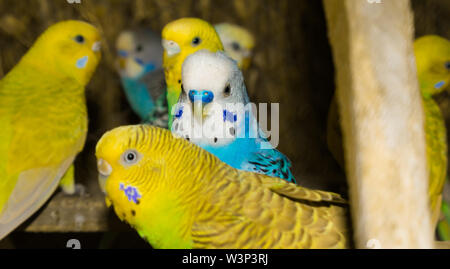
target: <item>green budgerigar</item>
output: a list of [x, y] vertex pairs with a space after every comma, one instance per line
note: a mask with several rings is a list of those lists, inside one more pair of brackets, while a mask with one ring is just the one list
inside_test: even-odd
[[0, 82], [0, 240], [13, 230], [42, 206], [61, 182], [64, 190], [69, 193], [74, 193], [74, 175], [73, 162], [76, 156], [83, 148], [87, 131], [87, 112], [84, 91], [100, 60], [100, 35], [96, 28], [86, 22], [78, 21], [63, 21], [50, 26], [36, 41], [20, 61]]
[[170, 131], [149, 125], [136, 125], [119, 127], [103, 135], [96, 147], [96, 153], [101, 188], [105, 191], [107, 204], [112, 205], [119, 218], [129, 223], [145, 239], [155, 248], [344, 248], [349, 246], [346, 201], [337, 194], [329, 192], [310, 190], [274, 177], [235, 169], [220, 160], [212, 154], [182, 138], [174, 136]]

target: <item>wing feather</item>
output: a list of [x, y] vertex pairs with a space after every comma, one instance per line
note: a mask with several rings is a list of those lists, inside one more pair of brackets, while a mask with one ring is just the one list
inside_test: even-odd
[[16, 184], [0, 216], [0, 240], [3, 238], [18, 226], [33, 214], [45, 203], [57, 188], [60, 180], [73, 161], [75, 156], [72, 156], [61, 163], [61, 165], [57, 167], [47, 167], [28, 170], [20, 173]]

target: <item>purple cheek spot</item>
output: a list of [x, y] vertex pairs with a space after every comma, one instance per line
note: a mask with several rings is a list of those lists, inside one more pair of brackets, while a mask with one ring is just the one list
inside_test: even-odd
[[175, 118], [180, 118], [182, 116], [183, 112], [183, 107], [179, 109], [175, 115]]
[[142, 197], [141, 195], [135, 187], [131, 186], [125, 187], [123, 183], [120, 183], [119, 189], [124, 192], [124, 193], [127, 197], [129, 201], [133, 201], [136, 205], [138, 200], [138, 199]]
[[232, 123], [237, 121], [237, 115], [232, 113], [233, 112], [226, 111], [228, 110], [223, 110], [223, 120], [224, 122], [229, 121]]

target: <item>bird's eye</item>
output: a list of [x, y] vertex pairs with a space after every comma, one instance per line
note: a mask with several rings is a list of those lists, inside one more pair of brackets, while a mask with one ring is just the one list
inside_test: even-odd
[[195, 37], [194, 39], [193, 37], [192, 44], [194, 46], [196, 46], [200, 44], [201, 43], [201, 39], [199, 37]]
[[127, 150], [123, 155], [123, 161], [127, 164], [132, 164], [136, 163], [138, 159], [138, 155], [136, 151], [132, 150]]
[[234, 42], [230, 45], [232, 45], [232, 49], [235, 51], [239, 51], [241, 48], [239, 43], [235, 42]]
[[83, 44], [85, 40], [84, 36], [80, 35], [76, 35], [78, 36], [75, 36], [74, 40], [78, 43]]
[[143, 46], [141, 45], [137, 45], [136, 50], [136, 52], [141, 52], [143, 50]]
[[225, 96], [229, 96], [231, 92], [231, 89], [229, 84], [227, 84], [224, 90], [224, 94]]
[[445, 63], [445, 68], [448, 70], [450, 70], [450, 61], [449, 61]]

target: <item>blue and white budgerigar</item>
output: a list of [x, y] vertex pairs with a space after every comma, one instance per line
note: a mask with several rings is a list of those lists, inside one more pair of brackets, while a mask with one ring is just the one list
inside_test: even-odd
[[136, 29], [123, 31], [117, 39], [116, 46], [118, 57], [118, 71], [120, 75], [125, 94], [132, 109], [143, 121], [163, 127], [167, 127], [167, 119], [166, 86], [165, 82], [164, 71], [162, 67], [163, 53], [163, 49], [160, 35], [146, 28], [138, 28]]
[[174, 134], [185, 138], [212, 153], [224, 162], [233, 167], [238, 169], [255, 172], [281, 178], [291, 182], [296, 182], [290, 170], [291, 164], [287, 157], [274, 148], [268, 141], [259, 127], [252, 111], [244, 82], [243, 76], [235, 61], [230, 58], [223, 52], [210, 52], [206, 50], [201, 50], [187, 57], [182, 66], [182, 90], [171, 129]]

